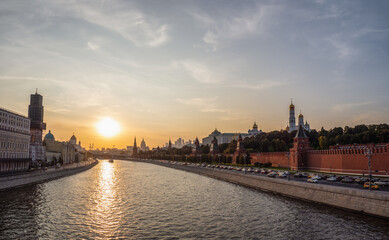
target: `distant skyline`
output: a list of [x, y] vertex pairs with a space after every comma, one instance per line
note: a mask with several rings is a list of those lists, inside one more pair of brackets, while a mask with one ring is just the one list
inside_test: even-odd
[[[96, 147], [124, 147], [133, 145], [134, 137], [145, 140], [150, 147], [162, 146], [171, 138], [173, 142], [180, 137], [186, 140], [205, 137], [217, 127], [221, 132], [246, 132], [256, 122], [263, 131], [279, 130], [287, 126], [289, 116], [288, 107], [292, 97], [296, 108], [296, 121], [300, 110], [313, 129], [353, 126], [360, 124], [388, 123], [389, 115], [389, 1], [379, 1], [231, 1], [61, 1], [40, 0], [36, 1], [0, 1], [0, 107], [26, 115], [30, 97], [37, 87], [45, 106], [44, 122], [58, 140], [69, 140], [73, 132], [86, 148], [91, 142]], [[116, 137], [106, 138], [98, 134], [95, 124], [107, 116], [121, 123], [121, 131]]]

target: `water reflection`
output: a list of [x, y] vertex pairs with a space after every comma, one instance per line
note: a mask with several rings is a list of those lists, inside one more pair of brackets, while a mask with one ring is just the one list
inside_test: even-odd
[[121, 214], [117, 212], [117, 206], [120, 201], [118, 198], [117, 191], [118, 179], [116, 173], [115, 163], [110, 163], [107, 161], [101, 161], [99, 165], [98, 173], [96, 179], [96, 187], [91, 198], [92, 205], [89, 212], [91, 224], [89, 229], [96, 234], [98, 238], [105, 238], [114, 235], [115, 231], [119, 228], [120, 216]]
[[364, 240], [375, 239], [388, 239], [389, 229], [386, 221], [330, 208], [312, 203], [308, 203], [250, 189], [195, 174], [143, 163], [121, 161], [117, 160], [113, 163], [102, 161], [92, 169], [78, 174], [33, 186], [0, 192], [0, 239], [158, 239], [200, 239], [204, 238], [223, 239], [360, 239], [362, 235]]

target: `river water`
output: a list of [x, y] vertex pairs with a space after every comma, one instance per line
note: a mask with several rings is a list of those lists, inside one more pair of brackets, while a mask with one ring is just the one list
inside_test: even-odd
[[117, 160], [113, 163], [102, 161], [91, 169], [78, 174], [44, 183], [0, 192], [0, 239], [168, 239], [197, 239], [201, 238], [224, 239], [362, 239], [389, 239], [389, 223], [384, 220], [305, 202], [255, 190], [194, 174], [151, 164]]

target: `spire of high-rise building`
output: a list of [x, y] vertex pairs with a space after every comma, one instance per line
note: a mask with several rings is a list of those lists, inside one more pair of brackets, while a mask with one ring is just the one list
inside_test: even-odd
[[136, 136], [135, 136], [134, 140], [133, 153], [134, 158], [137, 154], [138, 153], [137, 150]]

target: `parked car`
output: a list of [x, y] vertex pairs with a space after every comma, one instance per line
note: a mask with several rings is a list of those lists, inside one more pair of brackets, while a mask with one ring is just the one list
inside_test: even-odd
[[337, 180], [336, 176], [332, 176], [330, 177], [329, 177], [325, 180], [332, 182], [336, 182]]
[[362, 177], [358, 177], [353, 181], [359, 184], [364, 184], [364, 182], [368, 181], [364, 178]]
[[313, 178], [309, 178], [307, 181], [307, 182], [312, 183], [318, 183], [318, 180], [316, 178], [312, 177]]
[[355, 181], [353, 179], [349, 177], [346, 177], [342, 179], [341, 182], [348, 183], [352, 183]]
[[375, 185], [382, 186], [389, 186], [389, 180], [381, 180], [373, 183], [377, 184]]
[[337, 180], [337, 181], [341, 181], [344, 177], [345, 176], [336, 176]]
[[[371, 185], [371, 189], [376, 190], [380, 189], [379, 188], [379, 186], [377, 184], [373, 183]], [[364, 184], [364, 188], [368, 189], [369, 187], [369, 182], [365, 182]]]
[[272, 177], [275, 178], [276, 177], [276, 173], [275, 172], [271, 172], [267, 174], [268, 177]]
[[283, 178], [287, 177], [287, 176], [286, 172], [278, 172], [278, 176], [281, 178]]

